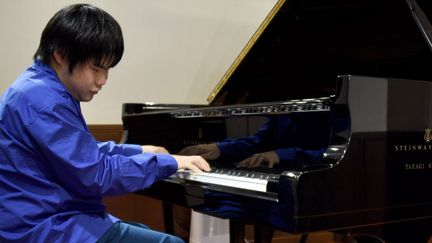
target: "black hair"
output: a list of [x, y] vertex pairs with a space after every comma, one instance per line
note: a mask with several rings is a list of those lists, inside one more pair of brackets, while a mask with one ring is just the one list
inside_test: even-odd
[[113, 17], [103, 10], [94, 6], [87, 4], [75, 4], [66, 7], [57, 12], [49, 21], [45, 27], [42, 33], [39, 47], [33, 57], [35, 59], [40, 59], [43, 63], [50, 64], [52, 56], [55, 50], [59, 51], [62, 56], [68, 60], [70, 73], [74, 69], [76, 65], [83, 65], [91, 60], [97, 65], [106, 68], [115, 66], [120, 61], [123, 54], [124, 47], [121, 27]]

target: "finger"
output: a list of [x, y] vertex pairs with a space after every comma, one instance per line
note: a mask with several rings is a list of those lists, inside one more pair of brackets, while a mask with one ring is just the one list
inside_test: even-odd
[[200, 156], [196, 156], [196, 160], [195, 161], [197, 166], [201, 169], [205, 171], [209, 171], [211, 170], [210, 166], [206, 160]]
[[269, 168], [273, 168], [273, 167], [275, 163], [275, 161], [269, 161], [268, 166]]
[[188, 169], [192, 171], [194, 173], [201, 173], [202, 171], [199, 167], [192, 163], [191, 162], [188, 166]]
[[253, 167], [257, 167], [261, 164], [261, 160], [262, 160], [260, 156], [254, 156], [253, 160], [251, 162], [250, 166]]
[[247, 167], [248, 163], [249, 165], [249, 159], [251, 158], [248, 158], [244, 160], [238, 163], [237, 162], [237, 167]]
[[257, 157], [253, 156], [249, 159], [247, 166], [248, 168], [252, 168], [256, 166], [254, 166], [256, 159], [256, 158]]
[[241, 162], [242, 163], [242, 167], [251, 168], [251, 165], [253, 162], [254, 157], [253, 156], [246, 159]]

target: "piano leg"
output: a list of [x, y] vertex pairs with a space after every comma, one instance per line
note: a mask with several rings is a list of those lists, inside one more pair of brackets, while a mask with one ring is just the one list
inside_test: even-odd
[[229, 220], [230, 241], [230, 243], [244, 243], [245, 235], [245, 226], [244, 224], [234, 220]]
[[174, 234], [174, 226], [173, 215], [173, 211], [172, 204], [168, 202], [162, 201], [163, 211], [164, 222], [165, 232], [169, 234]]
[[[230, 234], [230, 243], [244, 243], [245, 241], [245, 224], [234, 220], [229, 220]], [[254, 243], [271, 243], [272, 241], [274, 231], [271, 227], [256, 225], [254, 225]]]
[[271, 243], [273, 237], [274, 231], [271, 227], [262, 226], [258, 225], [254, 225], [254, 243]]

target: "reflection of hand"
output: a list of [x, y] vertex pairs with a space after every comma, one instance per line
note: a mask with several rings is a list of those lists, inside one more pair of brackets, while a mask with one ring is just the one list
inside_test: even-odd
[[242, 161], [237, 164], [237, 167], [246, 167], [248, 168], [257, 167], [263, 164], [267, 164], [269, 168], [273, 168], [274, 165], [279, 163], [279, 158], [275, 151], [269, 151], [267, 152], [254, 154], [254, 155]]
[[210, 171], [210, 167], [206, 160], [205, 160], [200, 156], [188, 156], [176, 155], [172, 155], [176, 160], [178, 165], [178, 169], [187, 169], [197, 173], [199, 172], [206, 171]]
[[163, 147], [156, 146], [150, 145], [145, 145], [140, 147], [142, 147], [143, 154], [144, 153], [161, 153], [168, 154], [169, 152]]
[[198, 155], [203, 157], [204, 159], [209, 160], [213, 160], [217, 159], [220, 155], [220, 151], [216, 144], [199, 144], [197, 145], [189, 146], [182, 149], [179, 153], [179, 154], [184, 155]]

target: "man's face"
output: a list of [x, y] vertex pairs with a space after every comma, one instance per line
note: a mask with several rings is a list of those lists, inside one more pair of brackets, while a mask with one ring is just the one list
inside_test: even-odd
[[69, 91], [77, 100], [87, 102], [92, 100], [93, 96], [97, 94], [101, 90], [103, 85], [105, 85], [108, 78], [108, 74], [109, 68], [102, 67], [97, 65], [92, 61], [90, 61], [84, 64], [75, 66], [72, 72], [69, 71], [68, 65], [62, 65], [58, 73], [61, 81], [62, 81]]

